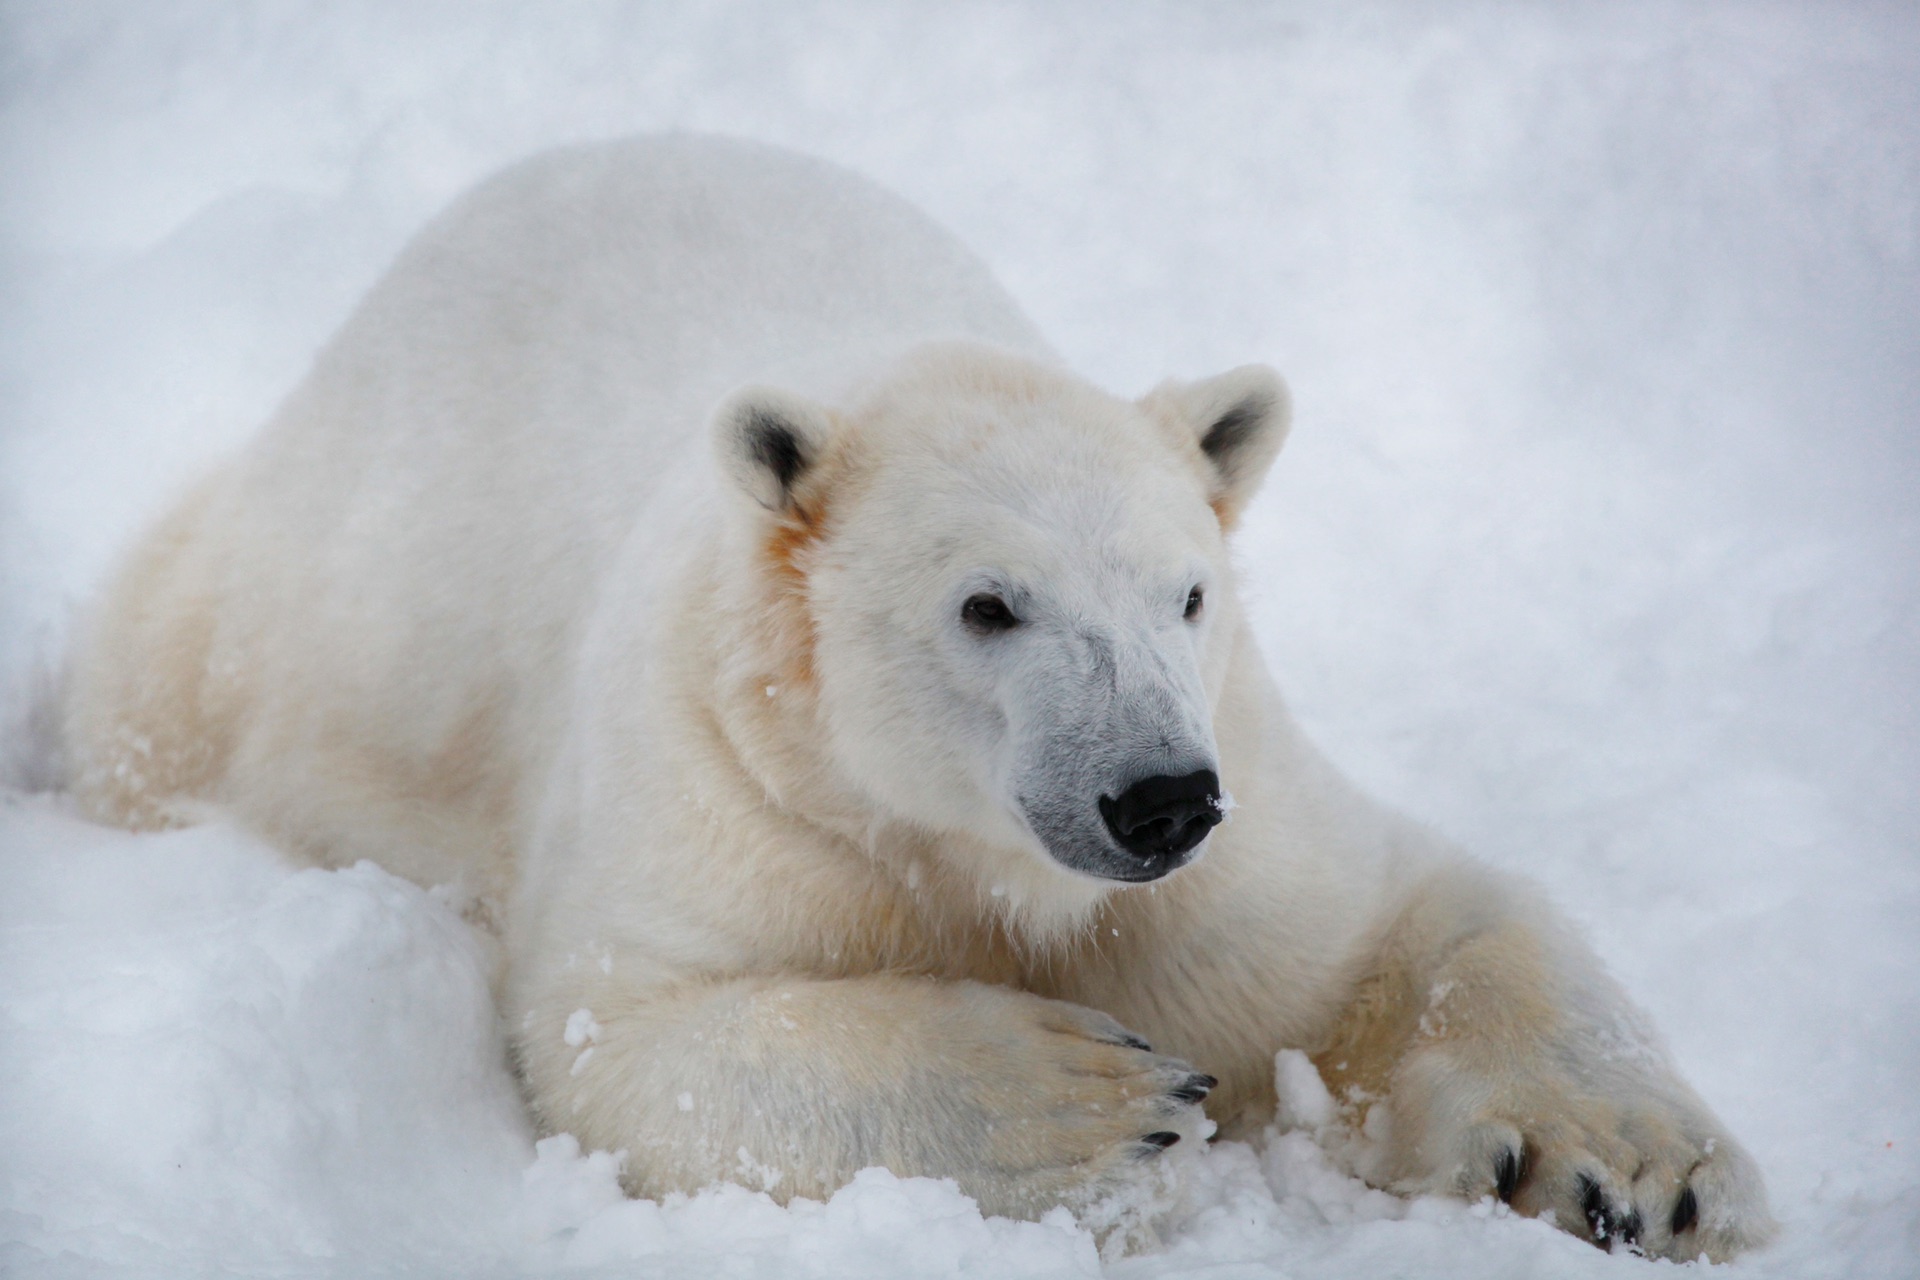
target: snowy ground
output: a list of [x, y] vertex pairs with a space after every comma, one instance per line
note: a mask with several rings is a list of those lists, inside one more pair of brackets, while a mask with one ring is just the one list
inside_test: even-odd
[[[1920, 18], [1909, 5], [818, 5], [89, 4], [0, 4], [0, 728], [11, 791], [0, 798], [0, 1271], [21, 1276], [590, 1272], [698, 1276], [1102, 1275], [1091, 1238], [1067, 1224], [984, 1221], [952, 1188], [870, 1174], [827, 1204], [780, 1209], [738, 1188], [662, 1205], [617, 1200], [608, 1158], [532, 1141], [503, 1067], [473, 944], [435, 897], [373, 869], [293, 872], [242, 833], [218, 826], [141, 839], [85, 826], [27, 788], [49, 765], [23, 720], [38, 665], [59, 649], [69, 607], [166, 496], [256, 425], [413, 226], [467, 182], [512, 157], [560, 140], [674, 126], [746, 134], [841, 159], [914, 198], [980, 250], [1078, 368], [1120, 391], [1266, 358], [1294, 382], [1298, 427], [1239, 543], [1264, 645], [1307, 726], [1368, 786], [1552, 889], [1666, 1030], [1687, 1072], [1764, 1164], [1786, 1232], [1734, 1275], [1907, 1276], [1920, 1269], [1920, 138]], [[1300, 1132], [1183, 1156], [1186, 1194], [1159, 1251], [1106, 1265], [1112, 1276], [1636, 1276], [1648, 1268], [1492, 1210], [1368, 1193]]]

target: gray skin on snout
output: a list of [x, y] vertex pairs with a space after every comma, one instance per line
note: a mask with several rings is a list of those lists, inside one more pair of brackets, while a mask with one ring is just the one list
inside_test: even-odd
[[1217, 781], [1194, 776], [1218, 774], [1208, 704], [1188, 645], [1146, 632], [1131, 637], [1112, 627], [1083, 626], [1032, 639], [1049, 650], [1009, 716], [1017, 760], [1013, 792], [1026, 825], [1056, 861], [1075, 871], [1104, 879], [1132, 882], [1154, 881], [1196, 859], [1204, 847], [1206, 833], [1222, 814]]

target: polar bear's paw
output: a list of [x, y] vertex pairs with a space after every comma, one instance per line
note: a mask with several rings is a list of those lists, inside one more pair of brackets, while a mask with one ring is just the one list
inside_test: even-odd
[[1029, 1033], [995, 1046], [993, 1067], [974, 1083], [972, 1105], [991, 1110], [979, 1152], [985, 1167], [960, 1181], [976, 1185], [985, 1210], [1031, 1215], [1063, 1202], [1078, 1211], [1156, 1187], [1161, 1180], [1154, 1166], [1168, 1149], [1184, 1140], [1202, 1141], [1211, 1130], [1200, 1105], [1218, 1081], [1178, 1059], [1162, 1055], [1103, 1013], [1063, 1002], [1028, 999]]
[[1394, 1189], [1409, 1193], [1455, 1194], [1475, 1201], [1491, 1194], [1525, 1215], [1543, 1217], [1606, 1248], [1680, 1260], [1705, 1256], [1717, 1261], [1765, 1243], [1775, 1233], [1758, 1167], [1688, 1090], [1658, 1065], [1586, 1073], [1548, 1058], [1531, 1070], [1486, 1070], [1435, 1046], [1417, 1051], [1401, 1064], [1390, 1100], [1390, 1147]]

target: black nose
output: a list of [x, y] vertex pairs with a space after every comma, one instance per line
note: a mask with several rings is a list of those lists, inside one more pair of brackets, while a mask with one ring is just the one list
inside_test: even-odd
[[1153, 776], [1132, 784], [1117, 798], [1101, 796], [1099, 809], [1114, 839], [1128, 851], [1143, 858], [1164, 859], [1182, 855], [1200, 843], [1223, 816], [1218, 778], [1212, 770], [1202, 770], [1182, 776]]

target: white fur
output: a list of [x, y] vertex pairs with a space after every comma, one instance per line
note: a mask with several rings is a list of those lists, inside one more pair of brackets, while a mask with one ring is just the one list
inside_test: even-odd
[[[955, 1177], [991, 1211], [1031, 1213], [1127, 1188], [1150, 1167], [1146, 1134], [1199, 1134], [1190, 1062], [1220, 1078], [1208, 1109], [1232, 1133], [1270, 1119], [1274, 1052], [1302, 1047], [1349, 1103], [1384, 1105], [1395, 1138], [1383, 1180], [1402, 1189], [1486, 1193], [1504, 1150], [1529, 1152], [1515, 1204], [1585, 1233], [1582, 1176], [1653, 1252], [1722, 1256], [1767, 1235], [1765, 1199], [1753, 1165], [1675, 1075], [1624, 999], [1549, 908], [1353, 793], [1296, 732], [1239, 614], [1223, 538], [1287, 431], [1285, 387], [1258, 366], [1122, 401], [1066, 374], [978, 262], [902, 203], [828, 166], [744, 144], [665, 138], [544, 155], [485, 184], [428, 227], [368, 298], [265, 432], [150, 536], [106, 598], [77, 666], [67, 725], [82, 802], [117, 822], [161, 826], [216, 802], [324, 864], [371, 857], [424, 883], [454, 882], [502, 940], [502, 998], [530, 1102], [543, 1125], [628, 1154], [628, 1186], [650, 1194], [733, 1177], [783, 1194], [826, 1192], [866, 1164]], [[1234, 811], [1170, 876], [1138, 886], [1094, 805], [1139, 777], [1213, 768]], [[1007, 601], [1019, 625], [991, 635], [964, 622], [966, 602], [985, 593]], [[1699, 1223], [1673, 1237], [1673, 1205], [1690, 1181]]]

